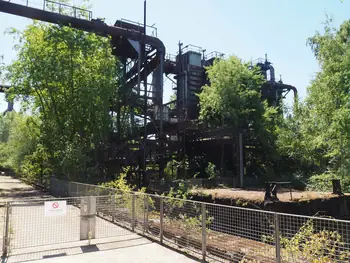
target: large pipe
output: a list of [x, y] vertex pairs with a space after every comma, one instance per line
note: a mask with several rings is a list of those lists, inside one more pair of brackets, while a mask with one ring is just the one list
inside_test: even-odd
[[275, 71], [274, 67], [270, 64], [269, 66], [270, 70], [270, 80], [271, 82], [275, 82]]
[[293, 92], [294, 94], [294, 98], [296, 101], [297, 97], [297, 93], [298, 95], [297, 89], [293, 86], [290, 87], [290, 88]]
[[165, 53], [164, 53], [161, 51], [158, 52], [160, 59], [160, 63], [159, 68], [160, 66], [159, 74], [160, 90], [159, 94], [160, 96], [157, 100], [160, 107], [160, 124], [159, 131], [161, 139], [163, 136], [163, 120], [164, 116], [163, 109], [163, 77], [164, 67]]
[[94, 33], [101, 36], [116, 36], [123, 37], [137, 41], [141, 41], [142, 37], [144, 37], [145, 44], [148, 44], [160, 50], [165, 54], [165, 47], [162, 41], [155, 37], [145, 35], [128, 30], [118, 27], [114, 26], [110, 26], [103, 22], [91, 21], [55, 13], [26, 6], [9, 2], [2, 0], [0, 0], [0, 12], [16, 15], [28, 18], [47, 22], [66, 26], [70, 26], [74, 28]]
[[284, 89], [292, 90], [294, 94], [294, 99], [297, 99], [297, 94], [298, 94], [297, 90], [294, 86], [290, 85], [282, 84], [284, 85]]

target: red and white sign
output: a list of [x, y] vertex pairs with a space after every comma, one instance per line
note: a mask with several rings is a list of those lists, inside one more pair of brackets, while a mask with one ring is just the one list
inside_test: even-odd
[[51, 201], [49, 202], [45, 202], [44, 207], [45, 205], [45, 216], [59, 216], [66, 215], [67, 208], [66, 201]]

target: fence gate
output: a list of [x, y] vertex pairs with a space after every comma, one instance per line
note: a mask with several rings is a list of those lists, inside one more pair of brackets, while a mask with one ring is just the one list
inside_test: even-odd
[[78, 198], [67, 198], [65, 199], [48, 199], [8, 202], [8, 209], [9, 219], [8, 236], [9, 240], [7, 245], [10, 250], [15, 249], [40, 246], [69, 242], [78, 241], [80, 240], [80, 208], [81, 200]]
[[132, 234], [131, 229], [130, 210], [128, 206], [124, 204], [125, 199], [118, 199], [118, 196], [112, 195], [107, 196], [95, 196], [60, 198], [19, 201], [15, 201], [9, 202], [0, 207], [2, 217], [0, 219], [0, 228], [4, 229], [1, 241], [2, 243], [3, 254], [7, 254], [11, 250], [23, 248], [34, 247], [79, 241], [98, 238], [113, 237]]

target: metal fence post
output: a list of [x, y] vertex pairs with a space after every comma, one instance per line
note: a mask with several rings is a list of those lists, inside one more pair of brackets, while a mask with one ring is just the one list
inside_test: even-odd
[[146, 195], [144, 195], [144, 215], [143, 234], [148, 231], [148, 196]]
[[160, 242], [162, 245], [163, 241], [163, 226], [164, 212], [164, 208], [163, 199], [164, 198], [160, 197]]
[[132, 231], [136, 230], [135, 229], [135, 220], [136, 222], [135, 217], [135, 195], [133, 192], [132, 197]]
[[5, 207], [6, 211], [5, 222], [5, 228], [3, 240], [3, 256], [5, 257], [7, 256], [10, 243], [10, 221], [11, 207], [10, 203], [6, 202]]
[[112, 212], [112, 222], [116, 221], [115, 220], [116, 210], [116, 193], [117, 195], [116, 191], [113, 191], [112, 189], [112, 197], [111, 202], [112, 210], [111, 208]]
[[280, 250], [280, 239], [279, 222], [279, 214], [275, 213], [274, 221], [275, 227], [275, 241], [276, 259], [276, 263], [281, 263]]
[[202, 213], [202, 245], [202, 259], [204, 263], [206, 259], [206, 204], [204, 203], [202, 203], [202, 209], [201, 207]]
[[68, 182], [68, 197], [72, 196], [71, 195], [71, 182]]

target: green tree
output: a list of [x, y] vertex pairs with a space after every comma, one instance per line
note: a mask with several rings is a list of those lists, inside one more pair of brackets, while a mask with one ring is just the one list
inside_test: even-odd
[[305, 101], [294, 110], [293, 114], [286, 118], [284, 124], [279, 128], [278, 147], [281, 154], [293, 160], [296, 165], [295, 170], [301, 170], [307, 177], [311, 176], [310, 186], [322, 190], [330, 190], [331, 186], [330, 179], [341, 178], [346, 191], [350, 191], [350, 180], [348, 176], [350, 169], [350, 114], [349, 94], [350, 80], [350, 21], [346, 21], [338, 28], [332, 27], [331, 20], [327, 19], [323, 32], [316, 32], [314, 36], [307, 40], [320, 66], [320, 70], [310, 84]]
[[11, 168], [16, 172], [21, 173], [24, 158], [28, 155], [30, 155], [36, 150], [38, 139], [39, 130], [35, 122], [36, 117], [27, 116], [23, 114], [14, 112], [10, 112], [0, 118], [0, 166]]
[[306, 106], [309, 112], [308, 133], [313, 136], [312, 144], [319, 166], [330, 173], [343, 178], [347, 189], [350, 190], [350, 181], [347, 177], [350, 166], [349, 160], [350, 154], [350, 117], [349, 119], [350, 107], [349, 101], [350, 73], [350, 21], [344, 21], [338, 29], [331, 26], [331, 20], [327, 20], [323, 33], [317, 32], [313, 37], [309, 39], [309, 43], [319, 63], [321, 70], [316, 76], [308, 89], [308, 96], [306, 100]]
[[247, 165], [256, 169], [259, 165], [266, 173], [266, 168], [272, 164], [272, 160], [276, 158], [275, 147], [275, 137], [277, 114], [277, 110], [268, 106], [266, 102], [261, 99], [261, 88], [265, 81], [257, 67], [249, 67], [250, 63], [243, 63], [236, 57], [231, 57], [226, 60], [216, 60], [213, 65], [207, 69], [208, 77], [210, 81], [210, 85], [204, 86], [202, 91], [199, 95], [200, 103], [200, 119], [207, 123], [211, 127], [231, 127], [235, 136], [239, 132], [245, 132], [245, 141], [254, 144], [255, 148], [254, 153], [250, 153], [246, 161]]
[[8, 68], [8, 78], [12, 85], [8, 95], [10, 99], [19, 98], [22, 102], [22, 108], [30, 110], [32, 114], [38, 117], [39, 135], [40, 146], [34, 159], [42, 158], [45, 151], [45, 161], [51, 166], [54, 173], [73, 180], [84, 179], [89, 176], [95, 175], [95, 169], [103, 156], [100, 152], [106, 146], [113, 123], [110, 110], [116, 98], [117, 90], [117, 60], [111, 53], [109, 39], [97, 36], [92, 33], [88, 33], [70, 28], [35, 22], [21, 32], [14, 30], [9, 32], [18, 36], [16, 47], [18, 53], [17, 58]]

